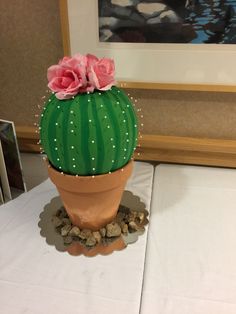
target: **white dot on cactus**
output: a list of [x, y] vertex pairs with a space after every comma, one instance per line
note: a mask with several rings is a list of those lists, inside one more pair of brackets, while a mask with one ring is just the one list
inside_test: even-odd
[[77, 165], [73, 165], [74, 169], [76, 166]]
[[124, 124], [126, 121], [127, 120], [123, 120]]
[[94, 139], [93, 141], [92, 139], [91, 143], [95, 143]]
[[75, 112], [72, 110], [69, 112], [72, 114]]
[[137, 126], [135, 123], [134, 127], [136, 128]]
[[104, 116], [105, 119], [107, 119], [107, 116]]
[[74, 130], [71, 130], [71, 133], [74, 133]]
[[118, 102], [117, 100], [116, 104], [120, 104], [119, 100]]
[[56, 142], [57, 140], [55, 137], [54, 141]]
[[59, 169], [62, 169], [61, 165], [60, 167], [59, 165]]
[[112, 160], [112, 163], [114, 163], [114, 160]]
[[124, 151], [127, 151], [126, 147], [125, 149], [124, 147]]
[[71, 146], [71, 149], [74, 149], [74, 146]]
[[130, 133], [126, 132], [126, 136], [127, 135]]
[[44, 116], [42, 112], [41, 117], [43, 117]]
[[57, 161], [60, 161], [59, 157], [58, 159], [57, 157]]
[[75, 158], [72, 158], [73, 161], [75, 161]]
[[127, 105], [127, 109], [128, 108], [131, 106]]
[[125, 112], [126, 111], [122, 111], [123, 115]]
[[49, 102], [51, 102], [51, 99], [49, 99]]
[[104, 105], [99, 106], [102, 108], [103, 106]]
[[95, 160], [95, 158], [93, 157], [90, 159]]
[[113, 138], [111, 138], [111, 141], [113, 141]]
[[100, 91], [98, 94], [99, 95], [101, 95]]
[[91, 102], [90, 98], [89, 100], [88, 98], [88, 102]]
[[129, 139], [127, 139], [126, 142], [129, 142]]
[[90, 124], [92, 121], [90, 118], [89, 120]]
[[110, 128], [109, 124], [107, 127], [108, 128]]
[[55, 125], [58, 126], [58, 123], [56, 121]]
[[76, 97], [72, 96], [72, 100], [73, 99]]
[[56, 148], [55, 146], [55, 150], [58, 150], [57, 146]]
[[95, 171], [95, 168], [92, 168], [93, 171]]
[[109, 171], [109, 174], [111, 174], [111, 171]]
[[120, 90], [116, 91], [119, 93], [120, 93]]
[[57, 108], [60, 109], [60, 106], [58, 104]]
[[115, 148], [117, 146], [114, 145], [111, 147]]
[[126, 157], [123, 158], [126, 159]]
[[90, 94], [89, 90], [87, 93], [88, 94]]

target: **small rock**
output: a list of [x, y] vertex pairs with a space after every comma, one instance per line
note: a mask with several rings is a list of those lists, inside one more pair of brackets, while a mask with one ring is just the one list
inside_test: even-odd
[[141, 224], [144, 222], [145, 215], [144, 212], [137, 212], [137, 217], [136, 218], [138, 223]]
[[123, 212], [118, 212], [116, 218], [115, 216], [115, 220], [117, 223], [121, 223], [124, 219], [125, 217], [125, 213]]
[[92, 237], [92, 233], [91, 230], [85, 229], [84, 229], [80, 232], [79, 237], [79, 238], [83, 240], [88, 239], [91, 235]]
[[95, 246], [97, 242], [94, 236], [92, 235], [90, 235], [87, 239], [86, 244], [85, 245], [90, 247]]
[[128, 225], [124, 223], [122, 227], [122, 233], [126, 235], [128, 232]]
[[66, 225], [62, 227], [61, 230], [61, 235], [63, 236], [67, 236], [69, 233], [71, 229], [71, 225]]
[[70, 236], [78, 237], [80, 233], [80, 231], [79, 227], [75, 226], [73, 226], [69, 233]]
[[99, 231], [102, 237], [105, 237], [106, 235], [106, 228], [101, 228]]
[[71, 244], [73, 240], [71, 236], [66, 236], [64, 239], [64, 244]]
[[119, 225], [117, 224], [119, 223], [110, 223], [112, 224], [108, 224], [106, 227], [106, 236], [109, 237], [116, 237], [121, 235], [121, 229]]
[[57, 210], [55, 215], [58, 217], [60, 217], [63, 211], [61, 207], [60, 209]]
[[71, 222], [69, 218], [62, 218], [62, 221], [63, 225], [71, 225]]
[[132, 221], [130, 222], [128, 227], [130, 232], [133, 233], [131, 232], [142, 231], [144, 230], [144, 227], [141, 227], [137, 225], [134, 221]]
[[98, 244], [99, 243], [101, 242], [101, 237], [102, 239], [100, 232], [98, 231], [93, 232], [92, 234]]
[[52, 222], [53, 224], [56, 228], [61, 226], [62, 224], [62, 222], [60, 218], [56, 216], [53, 216], [52, 218]]
[[155, 16], [159, 14], [165, 10], [167, 8], [165, 4], [161, 3], [141, 3], [137, 5], [137, 7], [138, 11], [146, 17], [150, 17]]
[[129, 215], [128, 216], [128, 220], [127, 218], [128, 222], [135, 221], [137, 214], [137, 212], [135, 211], [130, 211]]

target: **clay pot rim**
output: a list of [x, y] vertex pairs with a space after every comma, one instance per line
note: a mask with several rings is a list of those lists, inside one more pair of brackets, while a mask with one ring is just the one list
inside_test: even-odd
[[48, 167], [49, 176], [53, 183], [60, 188], [67, 191], [84, 193], [99, 192], [107, 190], [111, 190], [121, 185], [127, 181], [132, 172], [133, 166], [133, 160], [131, 159], [125, 166], [114, 171], [110, 173], [95, 175], [84, 176], [67, 174], [57, 170], [52, 166], [46, 157], [45, 161]]

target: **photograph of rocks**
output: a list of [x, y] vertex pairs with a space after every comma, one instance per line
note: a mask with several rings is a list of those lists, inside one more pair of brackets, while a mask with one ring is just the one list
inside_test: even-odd
[[99, 28], [99, 38], [100, 42], [122, 42], [145, 43], [175, 43], [208, 44], [236, 44], [236, 0], [162, 0], [158, 1], [152, 0], [98, 0]]

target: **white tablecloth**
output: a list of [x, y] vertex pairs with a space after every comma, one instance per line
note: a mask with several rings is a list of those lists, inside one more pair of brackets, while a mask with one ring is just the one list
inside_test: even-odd
[[[49, 246], [40, 235], [40, 231], [38, 226], [39, 216], [46, 204], [57, 195], [56, 189], [51, 182], [48, 180], [15, 200], [0, 206], [0, 314], [19, 314], [23, 313], [34, 314], [65, 314], [74, 313], [87, 314], [100, 313], [104, 314], [127, 313], [139, 313], [142, 287], [147, 232], [139, 237], [138, 241], [122, 251], [115, 252], [107, 256], [98, 256], [91, 258], [80, 256], [73, 257], [67, 253], [58, 252], [53, 246]], [[149, 210], [152, 188], [153, 167], [149, 164], [136, 162], [133, 175], [126, 188], [139, 196]]]
[[174, 165], [161, 165], [156, 168], [153, 190], [145, 270], [141, 309], [141, 314], [236, 314], [236, 170]]

